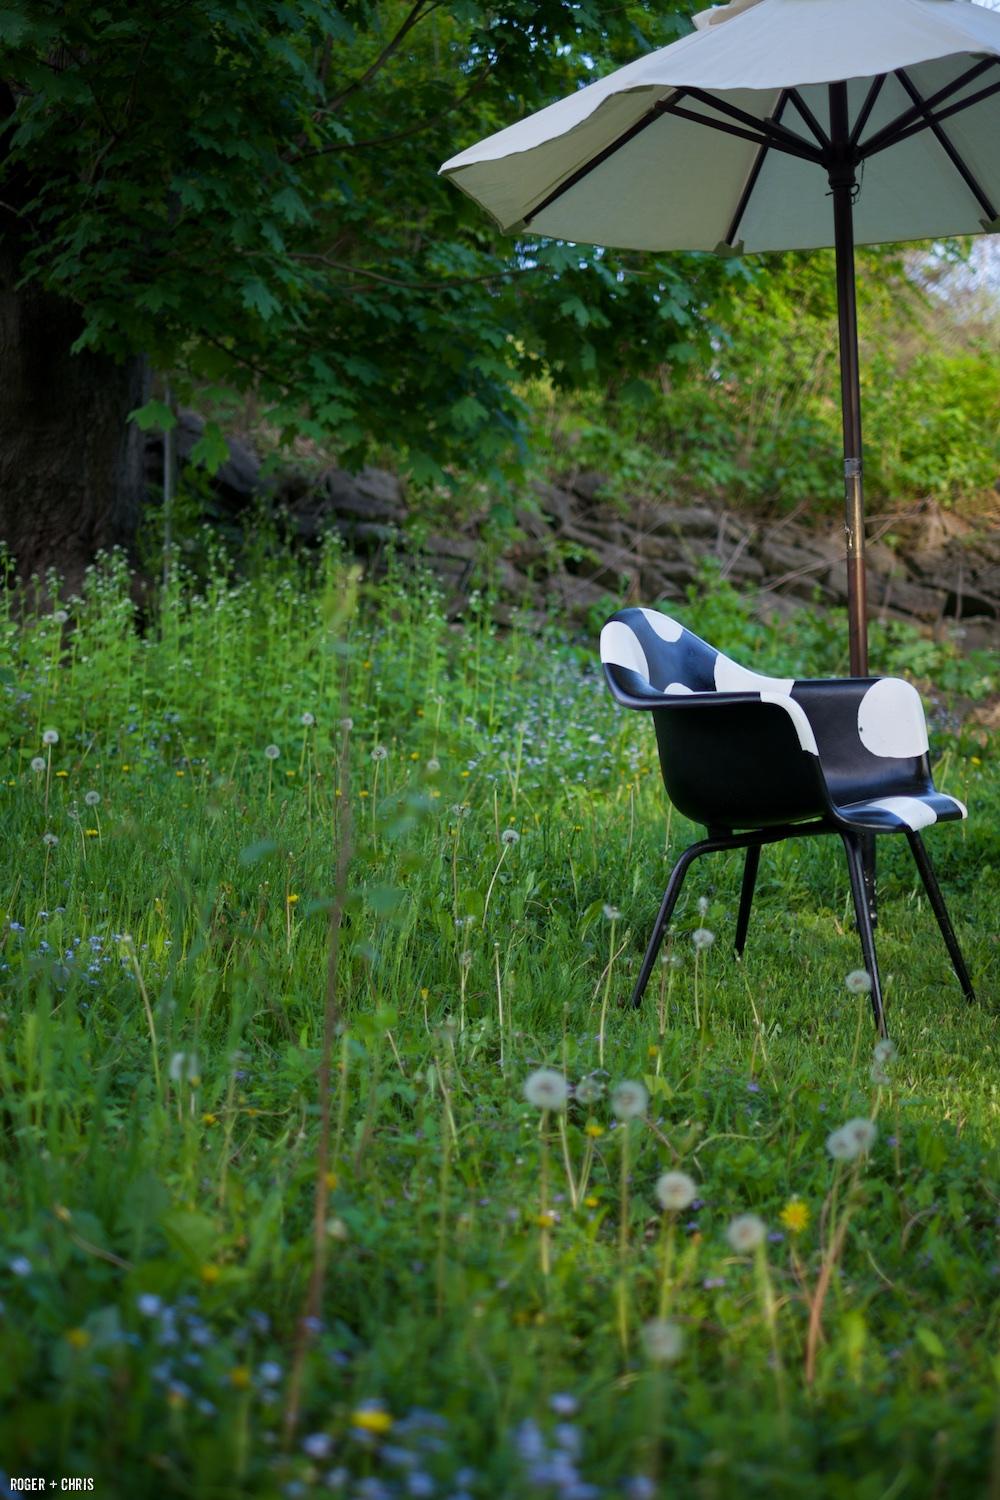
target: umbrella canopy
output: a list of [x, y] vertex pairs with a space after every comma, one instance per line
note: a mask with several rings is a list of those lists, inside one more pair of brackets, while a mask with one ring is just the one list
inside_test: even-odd
[[484, 140], [449, 160], [441, 170], [490, 213], [504, 231], [650, 251], [705, 250], [734, 253], [836, 246], [845, 446], [845, 492], [852, 673], [867, 672], [860, 397], [852, 245], [1000, 231], [1000, 14], [962, 0], [736, 0], [695, 16], [696, 31]]

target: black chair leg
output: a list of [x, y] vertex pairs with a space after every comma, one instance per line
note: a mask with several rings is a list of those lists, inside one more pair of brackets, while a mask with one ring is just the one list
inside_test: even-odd
[[965, 997], [970, 1003], [974, 1003], [976, 998], [970, 977], [955, 935], [937, 879], [922, 839], [917, 831], [907, 831], [907, 837], [912, 853]]
[[862, 836], [841, 829], [841, 834], [847, 859], [857, 924], [865, 966], [872, 983], [871, 998], [876, 1028], [880, 1038], [888, 1037], [875, 947], [874, 934], [865, 878]]
[[709, 840], [691, 845], [681, 856], [672, 870], [632, 996], [632, 1006], [638, 1009], [662, 942], [663, 936], [679, 897], [685, 876], [690, 865], [700, 854], [716, 849], [718, 844]]
[[861, 845], [867, 900], [873, 928], [878, 926], [877, 871], [877, 839], [874, 833], [866, 832], [861, 834]]
[[745, 947], [751, 908], [760, 859], [761, 845], [747, 846], [735, 939], [735, 952], [741, 958]]

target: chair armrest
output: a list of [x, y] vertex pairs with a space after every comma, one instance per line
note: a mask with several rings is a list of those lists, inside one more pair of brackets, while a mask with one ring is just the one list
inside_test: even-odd
[[912, 684], [900, 678], [823, 679], [796, 681], [791, 694], [807, 715], [816, 739], [822, 771], [832, 800], [838, 804], [868, 797], [932, 790], [926, 722], [919, 694]]

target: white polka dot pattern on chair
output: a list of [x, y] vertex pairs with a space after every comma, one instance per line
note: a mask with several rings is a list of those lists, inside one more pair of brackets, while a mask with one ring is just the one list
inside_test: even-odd
[[924, 714], [919, 695], [913, 685], [901, 679], [885, 678], [874, 683], [865, 694], [858, 708], [857, 722], [859, 738], [867, 750], [874, 755], [886, 758], [915, 758], [927, 753], [929, 747]]

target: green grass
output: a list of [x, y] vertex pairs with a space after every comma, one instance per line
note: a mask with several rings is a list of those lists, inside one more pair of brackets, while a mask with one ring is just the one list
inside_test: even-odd
[[[199, 588], [179, 580], [140, 630], [120, 562], [93, 573], [67, 615], [3, 619], [0, 920], [0, 1462], [9, 1476], [92, 1476], [97, 1495], [439, 1497], [977, 1496], [997, 1492], [999, 1210], [996, 979], [999, 778], [990, 746], [938, 732], [939, 783], [970, 802], [970, 822], [928, 835], [981, 1003], [966, 1007], [902, 841], [881, 840], [879, 947], [897, 1056], [887, 1086], [873, 1085], [871, 1016], [843, 982], [860, 961], [842, 861], [832, 839], [765, 850], [745, 963], [731, 955], [741, 863], [721, 855], [696, 867], [641, 1013], [624, 1005], [672, 858], [693, 833], [663, 802], [650, 724], [614, 709], [596, 669], [594, 643], [494, 632], [485, 604], [461, 632], [448, 627], [432, 584], [402, 575], [359, 591], [332, 547], [312, 572], [273, 557], [235, 586], [218, 559]], [[695, 627], [769, 669], [825, 671], [841, 643], [807, 613], [776, 641], [728, 591], [716, 589], [688, 613]], [[824, 1144], [835, 1126], [874, 1114], [878, 1133], [869, 1156], [837, 1163]], [[545, 1066], [572, 1086], [567, 1110], [541, 1112], [526, 1101], [525, 1080]], [[654, 1189], [666, 1169], [687, 1171], [698, 1186], [691, 1208], [664, 1215]], [[763, 1246], [738, 1254], [726, 1236], [733, 1217], [749, 1212], [768, 1226]], [[619, 1121], [611, 1097], [621, 1080], [643, 1081], [649, 1108]], [[648, 1324], [663, 1316], [680, 1336], [659, 1360]], [[796, 1233], [780, 1217], [799, 1199], [809, 1222]], [[716, 941], [698, 954], [690, 935], [702, 926]]]

